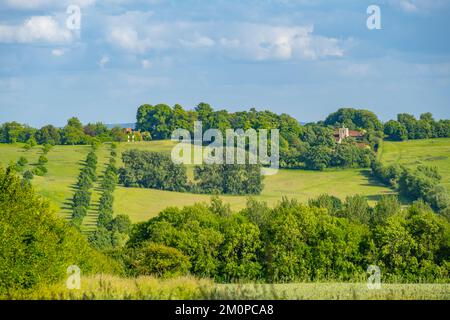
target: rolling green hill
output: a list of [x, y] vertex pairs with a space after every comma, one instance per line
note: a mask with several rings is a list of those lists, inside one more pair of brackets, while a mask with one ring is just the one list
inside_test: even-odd
[[[284, 196], [302, 201], [306, 201], [310, 198], [326, 193], [342, 198], [349, 195], [360, 194], [366, 195], [372, 203], [382, 195], [393, 191], [369, 179], [367, 170], [353, 169], [347, 170], [332, 170], [320, 172], [297, 170], [280, 170], [277, 175], [266, 177], [264, 181], [265, 186], [262, 194], [254, 198], [273, 204], [279, 201]], [[89, 151], [90, 146], [56, 146], [46, 155], [49, 160], [47, 165], [48, 173], [43, 177], [35, 177], [33, 183], [39, 193], [49, 199], [61, 215], [66, 218], [70, 217], [70, 201], [74, 191], [72, 187], [76, 181], [81, 164]], [[201, 201], [209, 202], [210, 196], [145, 189], [118, 187], [115, 192], [115, 200], [114, 205], [116, 214], [128, 214], [133, 221], [144, 221], [154, 216], [168, 206], [182, 206]], [[26, 152], [20, 144], [14, 145], [0, 144], [0, 164], [6, 166], [11, 161], [17, 161], [22, 155], [28, 159], [30, 168], [36, 163], [41, 151], [41, 147], [36, 147]], [[154, 141], [152, 142], [128, 143], [119, 144], [118, 149], [119, 153], [129, 149], [136, 149], [165, 152], [169, 153], [173, 145], [171, 141]], [[94, 188], [90, 211], [84, 222], [84, 230], [92, 230], [96, 222], [96, 212], [100, 191]], [[102, 145], [97, 152], [99, 164], [97, 172], [100, 177], [104, 167], [108, 161], [109, 145]], [[221, 196], [225, 201], [229, 203], [233, 209], [239, 209], [244, 207], [247, 200], [247, 196]], [[192, 168], [188, 168], [189, 174], [192, 178]]]
[[409, 167], [415, 167], [419, 165], [437, 166], [443, 178], [442, 182], [450, 191], [450, 138], [441, 138], [437, 139], [415, 140], [400, 142], [384, 142], [380, 158], [384, 163], [391, 164], [397, 163]]

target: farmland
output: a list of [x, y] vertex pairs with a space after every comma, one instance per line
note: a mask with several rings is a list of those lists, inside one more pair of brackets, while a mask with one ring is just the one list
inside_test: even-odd
[[[372, 204], [384, 194], [391, 194], [393, 191], [370, 179], [368, 169], [328, 169], [322, 172], [301, 170], [280, 170], [276, 175], [265, 177], [263, 193], [255, 198], [266, 202], [271, 205], [277, 203], [283, 196], [304, 202], [313, 197], [326, 193], [343, 199], [349, 195], [360, 194], [366, 196]], [[42, 177], [35, 177], [33, 184], [39, 193], [50, 200], [62, 217], [70, 217], [70, 200], [74, 192], [73, 188], [82, 162], [89, 151], [89, 146], [55, 146], [48, 154], [48, 173]], [[116, 214], [128, 214], [133, 222], [144, 221], [156, 215], [167, 206], [184, 206], [199, 202], [209, 202], [210, 196], [185, 193], [180, 193], [156, 190], [135, 188], [126, 188], [119, 186], [115, 192], [114, 210]], [[28, 158], [31, 167], [36, 162], [41, 152], [41, 147], [35, 147], [28, 151], [24, 150], [20, 144], [1, 144], [0, 149], [0, 164], [6, 166], [12, 161], [16, 161], [22, 156]], [[173, 143], [169, 141], [151, 141], [153, 142], [121, 143], [118, 147], [119, 154], [126, 150], [135, 149], [170, 153]], [[95, 210], [100, 194], [98, 188], [94, 188], [91, 208], [84, 222], [85, 229], [92, 230], [96, 220]], [[247, 196], [221, 196], [223, 200], [231, 205], [232, 209], [238, 210], [244, 207], [247, 201]], [[96, 173], [100, 176], [108, 159], [109, 145], [103, 144], [97, 152], [99, 163]], [[192, 178], [192, 168], [188, 168], [188, 173]]]

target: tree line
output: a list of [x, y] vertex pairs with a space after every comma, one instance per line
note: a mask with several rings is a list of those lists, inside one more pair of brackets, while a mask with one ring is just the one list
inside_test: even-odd
[[99, 250], [110, 250], [110, 249], [122, 247], [128, 239], [128, 235], [131, 228], [131, 221], [127, 215], [118, 215], [114, 218], [114, 212], [113, 208], [114, 202], [114, 192], [118, 179], [118, 171], [116, 167], [117, 147], [116, 143], [111, 144], [110, 160], [104, 172], [101, 184], [102, 194], [99, 201], [98, 214], [97, 228], [89, 237], [89, 241], [92, 246]]
[[[63, 128], [59, 128], [52, 125], [46, 125], [39, 129], [36, 129], [29, 126], [15, 122], [9, 122], [5, 123], [0, 126], [0, 143], [24, 143], [28, 146], [31, 147], [37, 144], [44, 145], [88, 145], [100, 142], [123, 142], [127, 141], [128, 137], [123, 128], [117, 127], [110, 129], [104, 124], [100, 122], [96, 123], [90, 123], [84, 126], [78, 118], [72, 116]], [[152, 138], [147, 135], [139, 135], [141, 140], [145, 138], [149, 140]]]
[[246, 194], [260, 194], [263, 188], [263, 178], [261, 174], [261, 166], [257, 165], [222, 164], [194, 166], [194, 182], [190, 182], [187, 176], [186, 167], [181, 164], [177, 164], [172, 161], [171, 157], [163, 153], [135, 150], [129, 150], [122, 153], [122, 158], [124, 167], [119, 170], [119, 182], [126, 187], [135, 187], [148, 188], [171, 191], [213, 194], [233, 194], [237, 195]]
[[76, 188], [72, 201], [72, 217], [71, 221], [72, 225], [80, 229], [82, 224], [83, 220], [87, 214], [91, 201], [91, 196], [92, 194], [91, 189], [93, 185], [97, 178], [96, 170], [97, 166], [96, 145], [93, 145], [92, 150], [88, 154], [78, 177]]
[[312, 200], [306, 205], [293, 200], [284, 199], [272, 209], [264, 203], [250, 199], [245, 209], [237, 213], [233, 212], [217, 198], [213, 198], [210, 205], [198, 204], [181, 208], [168, 208], [149, 221], [135, 225], [126, 247], [116, 254], [129, 275], [155, 275], [166, 277], [190, 274], [202, 277], [208, 277], [220, 282], [240, 281], [244, 280], [272, 282], [337, 281], [358, 281], [364, 278], [368, 265], [377, 265], [381, 268], [383, 280], [396, 282], [447, 281], [450, 274], [450, 248], [448, 240], [450, 229], [449, 221], [433, 212], [425, 203], [418, 201], [407, 209], [402, 209], [396, 197], [384, 197], [373, 209], [362, 196], [348, 197], [344, 202], [327, 194]]
[[431, 113], [427, 113], [421, 114], [419, 119], [417, 119], [412, 115], [403, 113], [398, 115], [396, 120], [389, 120], [384, 126], [384, 132], [388, 140], [399, 141], [420, 139], [437, 138], [450, 137], [450, 120], [442, 120], [436, 121]]
[[435, 211], [445, 216], [450, 217], [450, 198], [446, 187], [440, 184], [442, 177], [436, 167], [426, 166], [421, 165], [416, 168], [412, 169], [397, 164], [386, 166], [377, 161], [372, 164], [372, 175], [385, 184], [397, 190], [402, 195], [409, 199], [416, 200], [422, 200], [432, 207]]

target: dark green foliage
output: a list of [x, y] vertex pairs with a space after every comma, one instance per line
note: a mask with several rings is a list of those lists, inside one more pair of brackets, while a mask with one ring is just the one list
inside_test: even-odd
[[308, 203], [309, 203], [309, 206], [327, 209], [327, 210], [330, 215], [337, 216], [342, 209], [343, 207], [342, 201], [339, 198], [325, 194], [321, 195], [315, 199], [310, 199]]
[[352, 222], [364, 224], [368, 224], [371, 220], [371, 210], [368, 204], [367, 200], [364, 196], [357, 195], [353, 196], [348, 196], [344, 204], [343, 203], [343, 208], [339, 214], [342, 217], [346, 218]]
[[389, 140], [398, 141], [402, 141], [408, 139], [408, 132], [404, 124], [394, 120], [389, 120], [384, 126], [384, 133], [387, 137]]
[[38, 164], [41, 165], [45, 165], [48, 161], [47, 157], [46, 157], [43, 155], [41, 155], [38, 160]]
[[[365, 199], [357, 196], [347, 199], [343, 205], [334, 198], [325, 195], [316, 200], [312, 200], [309, 206], [285, 199], [273, 208], [250, 199], [245, 209], [239, 213], [233, 213], [215, 197], [210, 207], [200, 204], [182, 208], [169, 208], [147, 222], [134, 225], [126, 252], [131, 258], [135, 253], [145, 249], [149, 242], [176, 249], [180, 253], [190, 259], [189, 273], [203, 277], [213, 277], [216, 281], [263, 280], [271, 282], [314, 281], [349, 281], [364, 278], [367, 266], [371, 264], [379, 265], [383, 271], [383, 281], [410, 281], [447, 279], [450, 271], [450, 224], [432, 212], [425, 204], [417, 203], [403, 212], [395, 197], [386, 197], [373, 209], [367, 206]], [[129, 274], [140, 272], [137, 264], [129, 263]], [[147, 268], [148, 274], [161, 274], [156, 270]], [[332, 208], [333, 216], [325, 208]]]
[[329, 166], [331, 161], [333, 151], [331, 148], [321, 145], [310, 147], [307, 151], [302, 157], [303, 162], [304, 162], [307, 169], [314, 170], [323, 170]]
[[8, 122], [0, 125], [0, 143], [12, 143], [21, 142], [25, 143], [29, 141], [30, 138], [34, 136], [35, 129], [32, 128], [26, 125], [20, 124], [16, 122]]
[[450, 233], [449, 224], [442, 218], [435, 214], [425, 206], [421, 204], [415, 204], [410, 208], [406, 214], [398, 214], [388, 218], [386, 223], [377, 227], [374, 231], [373, 237], [375, 246], [378, 250], [376, 255], [377, 263], [384, 272], [384, 278], [397, 277], [409, 281], [417, 281], [417, 279], [424, 281], [432, 281], [437, 278], [448, 278], [450, 274], [450, 241]]
[[383, 125], [378, 118], [374, 113], [367, 110], [360, 110], [349, 108], [342, 108], [336, 112], [329, 115], [323, 123], [327, 126], [340, 127], [344, 126], [351, 129], [363, 129], [373, 131], [383, 131]]
[[165, 278], [187, 275], [188, 271], [190, 267], [189, 258], [178, 250], [161, 244], [149, 242], [144, 244], [134, 252], [132, 259], [132, 270], [135, 275], [154, 275]]
[[123, 153], [122, 156], [125, 167], [120, 170], [120, 183], [127, 187], [135, 187], [152, 188], [161, 190], [178, 191], [186, 191], [187, 187], [187, 179], [186, 170], [184, 166], [172, 163], [170, 156], [160, 153], [135, 150], [131, 150]]
[[397, 117], [397, 121], [390, 121], [385, 124], [385, 133], [388, 137], [388, 139], [400, 141], [410, 139], [410, 140], [415, 139], [440, 138], [450, 137], [450, 120], [445, 120], [435, 121], [431, 113], [423, 113], [418, 121], [413, 115], [407, 114], [399, 114]]
[[61, 130], [51, 125], [47, 125], [38, 130], [35, 135], [37, 142], [42, 145], [56, 145], [61, 144]]
[[197, 182], [194, 190], [200, 193], [215, 194], [233, 194], [237, 195], [250, 194], [260, 194], [263, 188], [263, 177], [261, 174], [261, 167], [258, 165], [253, 165], [223, 164], [221, 165], [210, 165], [196, 166], [194, 169], [194, 178]]
[[388, 221], [389, 217], [393, 216], [401, 211], [401, 205], [396, 196], [382, 196], [382, 198], [378, 201], [373, 210], [371, 218], [371, 223], [374, 225], [380, 225], [385, 223]]
[[24, 172], [23, 177], [26, 180], [31, 181], [34, 177], [34, 175], [32, 171], [28, 170]]
[[46, 167], [42, 165], [39, 165], [35, 167], [33, 171], [34, 175], [39, 176], [44, 176], [47, 172], [47, 171]]
[[22, 155], [22, 158], [21, 156], [17, 162], [17, 166], [21, 167], [25, 167], [28, 163], [28, 160], [24, 157]]
[[72, 201], [72, 220], [71, 222], [74, 227], [80, 228], [84, 218], [87, 214], [91, 201], [91, 189], [96, 178], [96, 174], [97, 158], [95, 154], [94, 149], [88, 153], [85, 164], [80, 171], [77, 183], [77, 189], [74, 194]]
[[384, 183], [396, 189], [404, 196], [410, 199], [415, 200], [422, 199], [435, 210], [442, 213], [447, 212], [450, 205], [448, 190], [444, 187], [440, 185], [441, 177], [436, 167], [419, 166], [415, 169], [408, 169], [397, 165], [389, 166], [384, 166], [379, 162], [374, 162], [372, 165], [372, 174], [378, 179]]
[[66, 270], [71, 265], [78, 265], [86, 276], [95, 272], [112, 272], [115, 264], [91, 249], [83, 237], [73, 229], [56, 217], [55, 213], [51, 211], [49, 204], [37, 196], [29, 184], [24, 184], [10, 169], [6, 171], [0, 168], [0, 294], [5, 294], [16, 290], [36, 288], [43, 285], [49, 285], [62, 280], [67, 276]]

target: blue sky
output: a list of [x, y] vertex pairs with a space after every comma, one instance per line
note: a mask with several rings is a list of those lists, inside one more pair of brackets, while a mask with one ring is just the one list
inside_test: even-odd
[[[430, 111], [438, 118], [450, 118], [450, 0], [340, 0], [208, 0], [4, 0], [0, 0], [0, 122], [16, 120], [38, 127], [48, 123], [63, 125], [70, 116], [78, 116], [83, 122], [96, 121], [119, 123], [134, 121], [136, 109], [140, 104], [175, 103], [191, 108], [200, 102], [209, 102], [215, 109], [245, 110], [251, 107], [289, 113], [302, 122], [317, 121], [341, 107], [367, 108], [376, 112], [383, 121], [393, 118], [400, 112], [418, 114]], [[381, 8], [382, 30], [369, 30], [366, 25], [367, 7], [373, 3]], [[66, 28], [68, 4], [80, 5], [82, 15], [79, 33]]]

